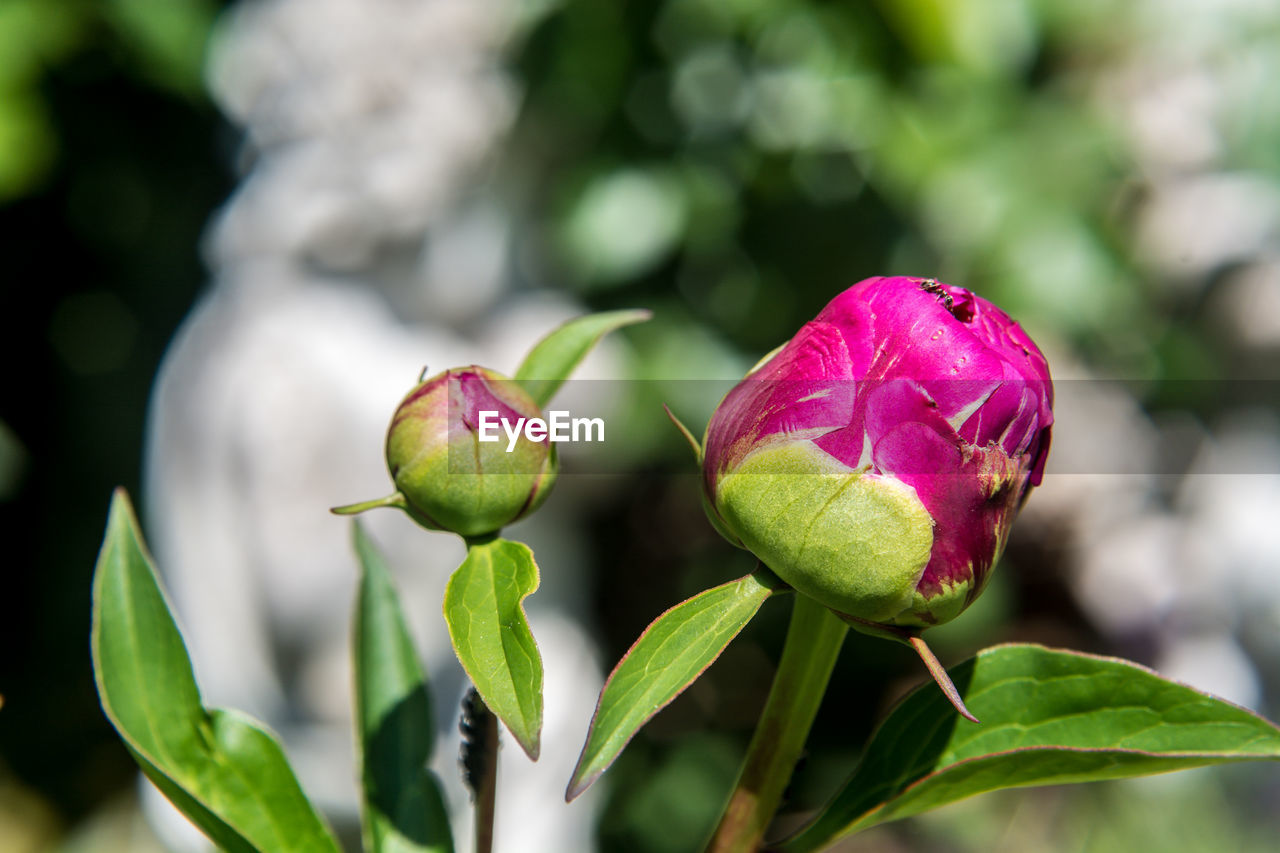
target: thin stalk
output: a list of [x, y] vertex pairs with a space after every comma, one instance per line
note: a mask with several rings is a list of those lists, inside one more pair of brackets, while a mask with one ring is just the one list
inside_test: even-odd
[[749, 746], [739, 779], [708, 848], [708, 853], [749, 853], [758, 849], [767, 828], [779, 806], [784, 791], [799, 758], [827, 686], [848, 626], [822, 605], [807, 596], [797, 593], [783, 652], [771, 690]]
[[462, 761], [465, 781], [472, 793], [474, 805], [475, 853], [491, 853], [493, 846], [494, 825], [496, 808], [496, 786], [499, 740], [497, 720], [473, 686], [465, 696], [460, 727], [463, 736]]

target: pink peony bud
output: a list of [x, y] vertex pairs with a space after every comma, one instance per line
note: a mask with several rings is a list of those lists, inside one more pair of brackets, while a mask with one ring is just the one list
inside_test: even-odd
[[525, 432], [506, 433], [507, 428], [543, 416], [540, 407], [517, 382], [478, 365], [447, 370], [418, 384], [400, 403], [388, 429], [385, 458], [397, 491], [386, 498], [334, 508], [338, 514], [351, 514], [379, 506], [400, 507], [422, 526], [475, 537], [491, 534], [535, 510], [547, 498], [558, 471], [557, 454], [549, 440], [531, 440]]
[[751, 550], [785, 581], [850, 619], [856, 627], [905, 636], [954, 618], [980, 594], [1005, 543], [1012, 521], [1032, 487], [1041, 481], [1050, 440], [1052, 388], [1046, 359], [1022, 329], [994, 305], [964, 289], [929, 280], [880, 276], [862, 281], [844, 292], [729, 393], [712, 416], [704, 441], [704, 487], [712, 520], [736, 543]]

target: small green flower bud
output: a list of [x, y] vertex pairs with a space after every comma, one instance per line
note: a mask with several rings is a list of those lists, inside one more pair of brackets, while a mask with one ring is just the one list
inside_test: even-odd
[[514, 381], [488, 369], [472, 366], [448, 370], [420, 383], [403, 399], [392, 419], [385, 446], [388, 469], [398, 491], [389, 498], [336, 509], [346, 514], [378, 506], [398, 506], [426, 528], [451, 531], [468, 538], [491, 534], [531, 512], [545, 500], [556, 477], [558, 465], [555, 449], [547, 439], [531, 440], [521, 427], [530, 419], [543, 417], [537, 403]]

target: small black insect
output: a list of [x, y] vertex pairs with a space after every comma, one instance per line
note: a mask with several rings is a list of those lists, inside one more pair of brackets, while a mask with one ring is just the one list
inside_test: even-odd
[[478, 796], [487, 776], [491, 772], [496, 761], [497, 739], [496, 720], [473, 686], [467, 693], [463, 701], [461, 718], [459, 724], [462, 739], [460, 759], [465, 783], [472, 794], [473, 799]]
[[931, 278], [920, 282], [921, 289], [936, 296], [940, 296], [947, 310], [954, 313], [954, 302], [953, 298], [942, 286], [936, 279]]

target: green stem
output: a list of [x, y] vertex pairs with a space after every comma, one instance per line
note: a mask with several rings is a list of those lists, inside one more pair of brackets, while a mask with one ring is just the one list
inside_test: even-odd
[[708, 853], [748, 853], [757, 850], [778, 807], [824, 695], [848, 626], [822, 605], [807, 596], [797, 593], [783, 652], [767, 702], [759, 720], [735, 788], [708, 848]]

